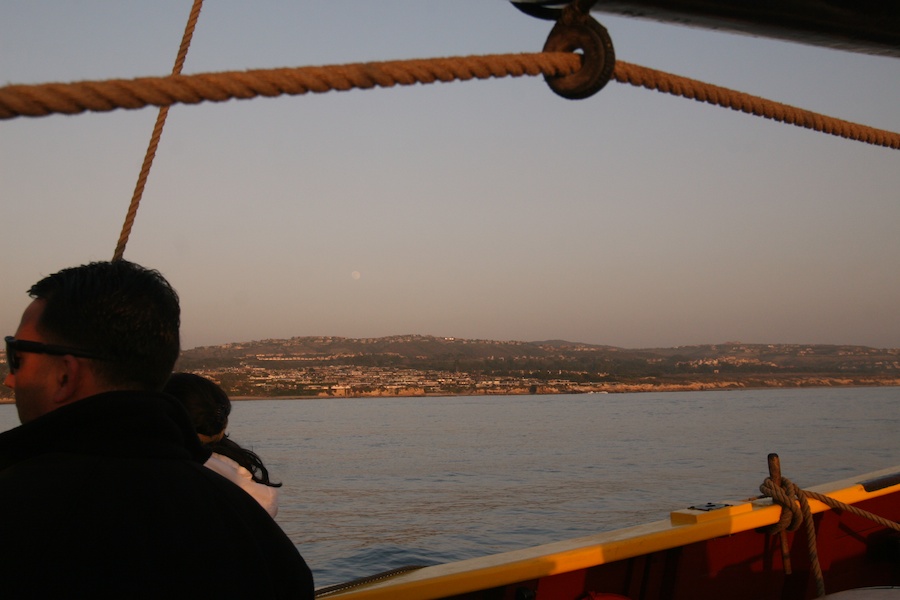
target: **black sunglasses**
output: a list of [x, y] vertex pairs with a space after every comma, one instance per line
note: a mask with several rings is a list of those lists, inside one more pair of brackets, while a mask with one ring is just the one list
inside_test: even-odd
[[68, 355], [85, 358], [100, 359], [106, 358], [98, 353], [64, 346], [47, 344], [33, 341], [19, 340], [11, 336], [5, 336], [6, 352], [6, 358], [8, 365], [10, 374], [14, 374], [20, 368], [20, 358], [17, 353], [21, 352], [28, 353], [45, 354], [61, 356]]

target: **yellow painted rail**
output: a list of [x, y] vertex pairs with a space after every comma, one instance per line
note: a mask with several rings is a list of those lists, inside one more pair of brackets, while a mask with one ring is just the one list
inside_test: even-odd
[[[427, 600], [482, 590], [579, 570], [755, 529], [778, 522], [781, 509], [768, 499], [758, 500], [722, 501], [730, 506], [713, 511], [679, 510], [671, 513], [670, 519], [653, 522], [647, 524], [494, 555], [428, 567], [325, 596], [342, 600]], [[866, 491], [861, 483], [900, 472], [898, 466], [815, 487], [809, 489], [847, 504], [853, 504], [876, 497], [900, 493], [900, 482], [872, 491]], [[814, 514], [831, 509], [817, 500], [810, 500], [810, 507]]]

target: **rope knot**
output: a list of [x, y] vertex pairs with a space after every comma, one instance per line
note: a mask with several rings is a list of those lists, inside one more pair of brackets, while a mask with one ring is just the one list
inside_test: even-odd
[[765, 479], [759, 488], [763, 497], [769, 497], [782, 508], [779, 522], [761, 530], [768, 534], [780, 534], [783, 563], [785, 574], [791, 574], [790, 549], [787, 542], [785, 531], [794, 531], [804, 524], [807, 540], [807, 547], [812, 573], [816, 583], [817, 597], [825, 596], [824, 579], [818, 557], [816, 542], [816, 536], [812, 513], [808, 500], [812, 498], [837, 511], [846, 511], [855, 515], [872, 520], [880, 526], [900, 532], [900, 524], [873, 514], [820, 493], [801, 489], [788, 479], [781, 475], [780, 463], [777, 453], [768, 456], [770, 477]]
[[795, 531], [803, 524], [805, 528], [808, 553], [817, 591], [817, 598], [825, 595], [824, 579], [819, 562], [816, 544], [816, 537], [812, 514], [807, 498], [808, 492], [801, 489], [787, 478], [781, 475], [780, 464], [777, 454], [769, 454], [770, 477], [766, 478], [759, 488], [764, 497], [772, 497], [773, 503], [782, 507], [779, 522], [761, 530], [766, 534], [780, 534], [783, 565], [786, 574], [791, 574], [792, 570], [789, 549], [785, 531]]
[[787, 478], [782, 477], [779, 486], [771, 477], [765, 479], [759, 489], [764, 497], [770, 497], [774, 503], [782, 507], [781, 516], [778, 523], [769, 526], [764, 529], [765, 533], [774, 534], [783, 531], [796, 531], [803, 522], [806, 499], [799, 487]]

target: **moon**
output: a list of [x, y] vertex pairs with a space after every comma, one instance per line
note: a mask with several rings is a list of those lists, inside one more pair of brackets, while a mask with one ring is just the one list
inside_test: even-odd
[[357, 280], [359, 280], [361, 277], [361, 273], [358, 271], [353, 271], [351, 274], [352, 279]]

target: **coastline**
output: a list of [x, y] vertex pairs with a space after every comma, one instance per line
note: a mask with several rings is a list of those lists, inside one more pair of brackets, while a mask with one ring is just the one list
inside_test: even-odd
[[453, 391], [433, 391], [427, 392], [420, 388], [397, 389], [386, 392], [365, 391], [356, 393], [346, 390], [335, 390], [331, 393], [321, 393], [313, 395], [254, 396], [244, 395], [229, 396], [235, 401], [274, 400], [307, 400], [345, 398], [349, 399], [370, 398], [396, 398], [400, 397], [417, 398], [511, 395], [561, 395], [672, 392], [739, 390], [788, 388], [881, 387], [900, 387], [900, 378], [879, 377], [857, 378], [835, 377], [799, 377], [797, 378], [763, 379], [752, 381], [698, 381], [679, 383], [658, 383], [646, 382], [614, 383], [590, 385], [573, 385], [562, 389], [556, 386], [521, 386]]
[[[344, 387], [314, 394], [256, 395], [235, 394], [228, 397], [234, 401], [275, 400], [308, 400], [342, 398], [382, 398], [415, 397], [428, 398], [471, 396], [600, 394], [707, 391], [791, 388], [876, 387], [900, 387], [900, 377], [783, 377], [758, 377], [741, 379], [670, 382], [650, 381], [560, 385], [501, 385], [460, 390], [443, 390], [427, 391], [420, 387], [395, 388], [384, 391], [355, 391], [350, 387]], [[11, 393], [9, 397], [0, 397], [0, 404], [15, 404]]]

